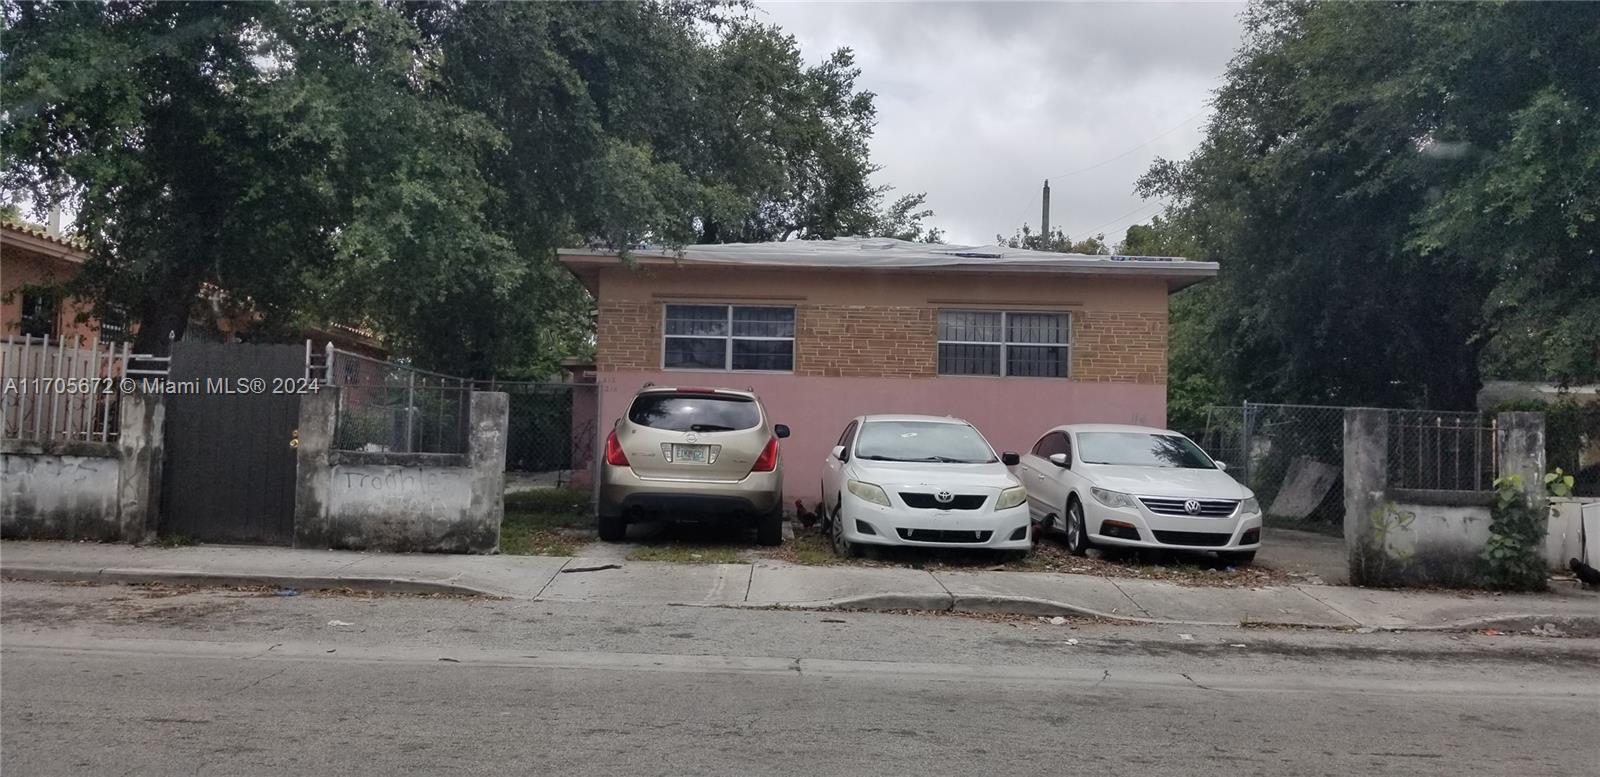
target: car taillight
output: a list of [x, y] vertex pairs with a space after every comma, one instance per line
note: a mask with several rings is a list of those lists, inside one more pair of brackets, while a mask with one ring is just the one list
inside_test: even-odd
[[775, 470], [778, 457], [778, 441], [777, 437], [772, 437], [767, 444], [757, 459], [752, 469], [753, 472], [770, 472]]
[[605, 447], [605, 459], [608, 464], [614, 466], [628, 466], [629, 462], [617, 439], [616, 433], [614, 430], [608, 434]]

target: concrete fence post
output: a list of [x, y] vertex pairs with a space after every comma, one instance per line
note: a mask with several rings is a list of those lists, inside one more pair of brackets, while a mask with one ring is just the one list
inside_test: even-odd
[[470, 519], [481, 539], [479, 545], [498, 552], [504, 505], [504, 481], [509, 413], [509, 396], [503, 392], [484, 392], [472, 391], [470, 395], [468, 450], [471, 490]]
[[1377, 540], [1373, 517], [1383, 510], [1387, 500], [1388, 450], [1388, 419], [1386, 410], [1367, 408], [1348, 408], [1344, 413], [1344, 482], [1345, 502], [1344, 533], [1352, 584], [1363, 585], [1369, 578], [1369, 565], [1382, 562], [1372, 556], [1383, 553], [1383, 549], [1374, 547]]
[[327, 386], [314, 393], [301, 395], [297, 430], [294, 535], [295, 547], [328, 548], [329, 523], [327, 509], [331, 489], [332, 473], [330, 457], [335, 435], [340, 388]]
[[1543, 497], [1545, 491], [1542, 478], [1546, 470], [1545, 451], [1545, 416], [1540, 412], [1504, 412], [1497, 415], [1497, 425], [1500, 431], [1495, 442], [1498, 449], [1499, 477], [1519, 475], [1530, 497]]
[[164, 400], [162, 396], [131, 393], [120, 397], [118, 438], [116, 444], [118, 464], [118, 520], [120, 538], [128, 542], [142, 542], [158, 528], [164, 454]]

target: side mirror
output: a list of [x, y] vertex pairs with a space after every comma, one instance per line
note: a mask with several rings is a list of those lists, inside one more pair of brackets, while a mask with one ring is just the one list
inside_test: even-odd
[[831, 455], [837, 460], [842, 462], [847, 461], [847, 456], [845, 447], [841, 445], [837, 445], [832, 448]]
[[788, 438], [790, 435], [790, 428], [784, 424], [774, 424], [774, 435], [780, 439]]
[[1048, 460], [1057, 467], [1064, 468], [1070, 468], [1070, 461], [1066, 453], [1056, 453], [1048, 456]]
[[1214, 460], [1214, 463], [1219, 471], [1225, 471], [1229, 468], [1226, 462], [1219, 460]]
[[1001, 456], [1001, 462], [1006, 466], [1014, 466], [1020, 463], [1020, 457], [1017, 452], [1003, 452]]

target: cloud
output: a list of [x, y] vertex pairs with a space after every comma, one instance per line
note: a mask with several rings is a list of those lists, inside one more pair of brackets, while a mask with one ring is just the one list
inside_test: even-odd
[[1052, 187], [1052, 222], [1076, 238], [1101, 230], [1118, 239], [1129, 224], [1145, 221], [1160, 208], [1133, 195], [1133, 183], [1155, 157], [1184, 157], [1201, 140], [1210, 97], [1242, 36], [1238, 4], [875, 3], [758, 3], [757, 15], [796, 36], [808, 61], [817, 61], [838, 47], [853, 48], [863, 72], [860, 86], [878, 94], [879, 121], [872, 146], [879, 181], [904, 192], [924, 191], [952, 242], [983, 243], [1040, 219], [1040, 184], [1049, 177]]

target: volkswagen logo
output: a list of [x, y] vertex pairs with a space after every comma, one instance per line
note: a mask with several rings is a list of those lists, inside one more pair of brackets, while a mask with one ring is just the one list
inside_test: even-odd
[[952, 503], [955, 497], [951, 492], [944, 490], [940, 490], [934, 494], [935, 501], [941, 504], [947, 504]]
[[1185, 512], [1191, 515], [1198, 515], [1201, 511], [1201, 505], [1199, 501], [1194, 499], [1190, 499], [1184, 502], [1184, 508]]

